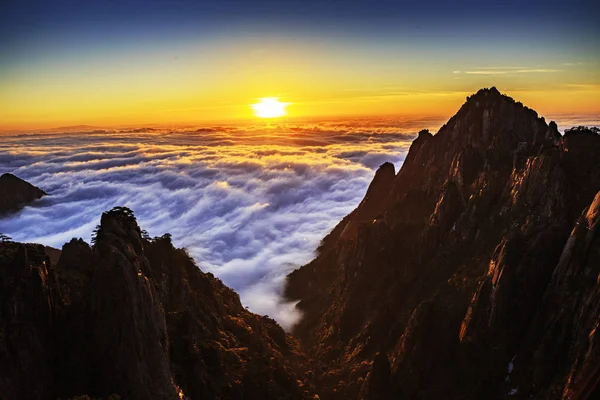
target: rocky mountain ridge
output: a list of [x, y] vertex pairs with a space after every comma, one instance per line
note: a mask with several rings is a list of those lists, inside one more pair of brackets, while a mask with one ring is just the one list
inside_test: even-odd
[[5, 173], [0, 176], [0, 215], [16, 211], [36, 200], [48, 194], [47, 193], [10, 173]]
[[296, 342], [271, 319], [250, 313], [240, 303], [239, 296], [211, 274], [204, 274], [183, 250], [174, 248], [169, 235], [151, 239], [143, 237], [131, 210], [120, 207], [103, 214], [92, 248], [81, 239], [75, 239], [64, 245], [57, 264], [53, 265], [43, 246], [8, 242], [0, 243], [0, 394], [5, 400], [73, 398], [89, 395], [97, 398], [150, 399], [314, 399], [311, 385], [304, 373], [306, 361], [298, 349]]
[[413, 398], [585, 398], [581, 389], [587, 381], [592, 389], [598, 382], [599, 335], [595, 332], [600, 316], [597, 306], [600, 246], [596, 220], [600, 198], [600, 136], [593, 130], [576, 129], [561, 137], [554, 122], [548, 124], [534, 112], [492, 88], [480, 90], [434, 135], [422, 130], [412, 145], [401, 170], [391, 179], [393, 171], [389, 165], [381, 166], [363, 202], [324, 239], [315, 260], [289, 275], [286, 296], [296, 301], [304, 316], [294, 332], [311, 358], [329, 369], [329, 377], [317, 383], [322, 398], [368, 398], [372, 399]]

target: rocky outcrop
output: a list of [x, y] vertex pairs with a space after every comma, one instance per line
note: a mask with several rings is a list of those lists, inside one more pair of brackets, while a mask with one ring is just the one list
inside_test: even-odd
[[55, 344], [54, 328], [56, 308], [60, 301], [56, 274], [52, 271], [43, 246], [26, 244], [0, 243], [0, 396], [4, 399], [49, 399], [54, 387], [53, 360]]
[[600, 192], [598, 192], [591, 204], [585, 208], [565, 243], [538, 308], [527, 328], [522, 345], [518, 347], [513, 358], [514, 370], [510, 378], [512, 389], [521, 388], [524, 397], [539, 391], [544, 398], [560, 397], [572, 399], [598, 398], [600, 394], [600, 336], [597, 329], [600, 322], [600, 291], [599, 287], [600, 269]]
[[[316, 364], [328, 368], [328, 374], [344, 380], [354, 372], [354, 384], [328, 391], [329, 380], [317, 381], [323, 398], [423, 398], [582, 398], [595, 390], [598, 380], [596, 339], [598, 279], [596, 254], [600, 249], [595, 233], [596, 195], [600, 189], [600, 136], [594, 131], [579, 128], [561, 137], [554, 123], [548, 124], [533, 111], [493, 89], [484, 89], [469, 98], [454, 117], [434, 135], [423, 130], [414, 141], [400, 171], [378, 196], [377, 207], [367, 207], [369, 196], [324, 239], [315, 260], [289, 275], [285, 294], [297, 303], [304, 316], [294, 331]], [[389, 385], [385, 376], [383, 354], [388, 354], [390, 366]]]
[[9, 173], [6, 173], [0, 176], [0, 215], [16, 211], [47, 194], [42, 190], [15, 176]]
[[169, 345], [164, 311], [159, 297], [152, 285], [149, 263], [145, 256], [140, 230], [132, 215], [126, 211], [118, 209], [103, 213], [95, 244], [85, 302], [85, 314], [95, 316], [88, 323], [88, 364], [90, 368], [90, 390], [85, 392], [105, 396], [116, 393], [132, 398], [176, 399], [179, 391], [171, 378], [169, 356]]
[[296, 344], [275, 321], [268, 317], [255, 315], [242, 306], [238, 295], [211, 274], [203, 274], [184, 251], [173, 249], [169, 236], [165, 236], [149, 242], [145, 247], [153, 280], [160, 283], [156, 288], [166, 314], [171, 362], [174, 380], [179, 384], [184, 393], [192, 399], [259, 399], [263, 398], [280, 399], [292, 399], [313, 398], [312, 382], [303, 374], [305, 361]]
[[304, 374], [306, 361], [299, 351], [296, 342], [271, 319], [250, 313], [241, 305], [238, 295], [211, 275], [203, 273], [183, 250], [174, 248], [168, 235], [153, 239], [144, 239], [131, 210], [119, 207], [103, 214], [92, 247], [80, 239], [75, 239], [64, 245], [57, 264], [53, 266], [43, 246], [7, 242], [0, 244], [0, 394], [3, 400], [69, 398], [83, 395], [105, 398], [119, 396], [124, 399], [218, 399], [313, 399], [314, 393], [310, 377]]

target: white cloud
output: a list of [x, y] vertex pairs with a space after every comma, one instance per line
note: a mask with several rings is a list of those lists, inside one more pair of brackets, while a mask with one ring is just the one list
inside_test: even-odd
[[535, 68], [506, 68], [504, 69], [479, 69], [469, 70], [464, 72], [465, 74], [480, 75], [498, 75], [515, 74], [538, 73], [554, 73], [562, 71], [557, 69]]
[[306, 126], [277, 126], [250, 128], [215, 128], [194, 132], [188, 130], [157, 133], [54, 133], [4, 136], [0, 148], [0, 173], [11, 172], [51, 194], [15, 215], [0, 220], [0, 230], [19, 241], [36, 242], [59, 247], [73, 236], [88, 239], [102, 212], [120, 204], [134, 209], [140, 226], [154, 236], [171, 232], [175, 245], [187, 248], [203, 270], [212, 272], [241, 294], [242, 302], [255, 312], [270, 315], [288, 328], [298, 317], [292, 305], [280, 303], [279, 296], [285, 275], [295, 268], [309, 261], [321, 238], [360, 202], [377, 166], [386, 161], [401, 165], [414, 134], [402, 135], [394, 124], [378, 123], [369, 124], [364, 121], [352, 124], [335, 123]]

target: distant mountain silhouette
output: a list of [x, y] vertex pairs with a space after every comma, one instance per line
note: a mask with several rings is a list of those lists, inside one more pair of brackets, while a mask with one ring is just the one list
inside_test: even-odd
[[131, 210], [120, 206], [103, 214], [91, 246], [77, 238], [64, 245], [61, 252], [40, 245], [0, 242], [0, 397], [5, 400], [70, 398], [175, 399], [504, 399], [586, 399], [600, 396], [600, 234], [600, 137], [597, 130], [577, 127], [561, 137], [555, 123], [548, 124], [534, 112], [492, 88], [480, 90], [434, 135], [425, 129], [418, 134], [398, 174], [390, 162], [380, 166], [361, 204], [324, 238], [315, 260], [290, 274], [284, 294], [296, 301], [304, 316], [293, 332], [299, 343], [269, 318], [248, 312], [240, 303], [239, 296], [211, 274], [202, 272], [182, 249], [173, 248], [169, 234], [151, 239], [141, 231]]
[[324, 239], [315, 260], [289, 275], [286, 296], [297, 301], [304, 317], [294, 331], [313, 361], [327, 366], [328, 371], [316, 384], [323, 399], [400, 399], [587, 398], [597, 388], [600, 377], [600, 285], [600, 236], [598, 232], [600, 209], [600, 137], [595, 130], [580, 128], [562, 137], [553, 121], [548, 125], [535, 112], [492, 88], [480, 90], [434, 135], [425, 130], [418, 134], [398, 174], [392, 177], [393, 168], [386, 163], [379, 169], [363, 202]]
[[48, 129], [45, 131], [60, 132], [79, 132], [83, 131], [102, 130], [103, 128], [101, 127], [89, 125], [72, 125], [68, 126], [63, 126], [55, 128]]
[[0, 176], [0, 215], [16, 211], [47, 194], [42, 190], [34, 186], [10, 173], [6, 173]]

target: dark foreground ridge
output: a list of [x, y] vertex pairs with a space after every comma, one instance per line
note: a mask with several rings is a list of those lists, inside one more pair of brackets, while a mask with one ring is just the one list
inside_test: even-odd
[[481, 90], [470, 98], [435, 136], [424, 130], [418, 134], [399, 173], [391, 178], [388, 165], [381, 166], [363, 202], [324, 239], [316, 259], [288, 276], [287, 298], [298, 300], [304, 317], [294, 331], [313, 362], [329, 370], [316, 382], [322, 399], [493, 399], [497, 398], [580, 399], [599, 394], [600, 367], [600, 234], [600, 137], [597, 130], [575, 129], [561, 137], [553, 121], [548, 125], [534, 111], [492, 89]]
[[240, 303], [239, 296], [211, 274], [204, 274], [183, 250], [174, 248], [169, 235], [145, 240], [131, 211], [125, 208], [117, 208], [103, 214], [93, 247], [76, 238], [64, 245], [57, 265], [52, 264], [42, 245], [0, 242], [0, 396], [3, 400], [72, 398], [83, 395], [116, 399], [313, 399], [313, 393], [303, 373], [305, 361], [298, 351], [296, 342], [271, 319], [250, 313]]
[[535, 112], [492, 89], [484, 89], [472, 96], [436, 135], [423, 130], [414, 141], [399, 173], [387, 162], [377, 172], [362, 202], [323, 240], [315, 260], [289, 275], [286, 296], [298, 301], [304, 316], [294, 331], [300, 345], [271, 319], [252, 314], [241, 305], [238, 295], [211, 274], [203, 273], [183, 250], [174, 248], [169, 235], [148, 239], [139, 228], [131, 210], [119, 207], [103, 214], [92, 247], [79, 238], [64, 245], [59, 257], [40, 245], [0, 242], [0, 398], [4, 400], [73, 398], [172, 399], [367, 399], [586, 399], [600, 396], [600, 227], [600, 137], [597, 130], [580, 128], [560, 136], [554, 123], [547, 124]]
[[10, 173], [6, 173], [0, 176], [0, 215], [1, 215], [16, 211], [47, 194], [42, 190], [21, 179]]

